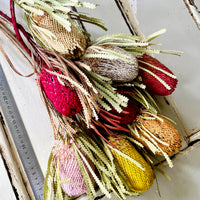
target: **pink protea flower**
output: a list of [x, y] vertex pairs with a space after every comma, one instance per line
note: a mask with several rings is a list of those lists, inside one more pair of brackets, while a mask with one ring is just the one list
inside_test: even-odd
[[55, 75], [49, 73], [44, 69], [42, 69], [42, 71], [40, 75], [40, 81], [45, 93], [56, 109], [57, 111], [66, 116], [72, 116], [76, 114], [82, 110], [82, 106], [78, 97], [76, 91], [67, 86], [65, 86], [60, 83]]
[[[64, 144], [64, 142], [60, 140], [55, 140], [55, 145], [52, 152], [55, 158], [55, 163], [57, 163], [57, 159], [59, 159], [60, 165], [59, 172], [60, 170], [60, 179], [62, 180], [67, 178], [71, 178], [68, 182], [60, 184], [64, 192], [69, 196], [75, 196], [83, 194], [87, 192], [87, 188], [78, 163], [73, 147], [69, 147], [68, 145]], [[88, 158], [86, 158], [87, 160], [90, 164], [94, 170], [94, 166]], [[89, 175], [90, 175], [90, 171], [86, 168]]]

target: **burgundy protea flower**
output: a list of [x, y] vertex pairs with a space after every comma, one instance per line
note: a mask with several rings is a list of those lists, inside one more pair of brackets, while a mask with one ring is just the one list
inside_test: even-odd
[[170, 95], [175, 89], [178, 81], [176, 77], [166, 66], [161, 63], [156, 59], [146, 54], [145, 54], [140, 58], [138, 58], [139, 66], [139, 74], [142, 78], [143, 83], [144, 83], [149, 91], [153, 94], [161, 95], [163, 96]]
[[[42, 71], [40, 75], [40, 79], [42, 87], [46, 95], [52, 103], [57, 111], [66, 116], [72, 116], [76, 114], [82, 110], [82, 106], [78, 96], [77, 95], [76, 91], [67, 86], [62, 85], [58, 80], [56, 75], [51, 74], [44, 69], [42, 69]], [[57, 72], [60, 73], [62, 72]]]
[[122, 132], [126, 133], [130, 133], [130, 131], [127, 127], [127, 125], [131, 123], [136, 119], [138, 111], [136, 104], [133, 100], [129, 99], [129, 101], [127, 107], [123, 107], [123, 109], [121, 113], [118, 113], [114, 108], [110, 111], [107, 111], [102, 108], [100, 109], [99, 116], [100, 116], [99, 120], [92, 120], [93, 128], [94, 132], [104, 139], [107, 143], [113, 146], [106, 138], [107, 137], [104, 137], [109, 135], [113, 137], [119, 137]]
[[134, 101], [131, 99], [129, 99], [127, 107], [123, 107], [121, 113], [118, 113], [114, 108], [105, 115], [110, 116], [110, 120], [112, 120], [117, 123], [121, 125], [127, 125], [133, 122], [137, 115], [138, 111], [138, 109], [137, 109], [135, 101]]

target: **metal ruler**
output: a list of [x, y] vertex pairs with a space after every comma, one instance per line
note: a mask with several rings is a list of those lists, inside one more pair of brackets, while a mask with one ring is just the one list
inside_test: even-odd
[[2, 69], [1, 64], [0, 65], [0, 106], [3, 117], [5, 122], [14, 142], [18, 154], [23, 166], [33, 192], [36, 200], [42, 200], [43, 198], [43, 188], [44, 178], [39, 164], [35, 154], [26, 130], [13, 97], [11, 92], [9, 86]]

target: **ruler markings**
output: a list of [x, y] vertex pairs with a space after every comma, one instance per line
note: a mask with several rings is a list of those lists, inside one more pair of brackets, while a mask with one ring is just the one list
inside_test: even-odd
[[14, 99], [10, 90], [9, 86], [2, 69], [1, 64], [0, 67], [0, 105], [4, 119], [13, 139], [16, 148], [21, 161], [30, 184], [36, 200], [42, 200], [43, 198], [43, 190], [44, 178], [40, 167], [32, 146], [26, 130], [20, 115]]

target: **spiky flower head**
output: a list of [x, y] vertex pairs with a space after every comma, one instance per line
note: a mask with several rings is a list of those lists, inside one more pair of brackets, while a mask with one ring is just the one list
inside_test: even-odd
[[81, 57], [84, 52], [86, 48], [86, 41], [85, 37], [81, 31], [77, 30], [77, 28], [73, 25], [72, 24], [69, 31], [62, 25], [50, 15], [48, 13], [44, 12], [43, 16], [34, 14], [32, 16], [33, 23], [31, 23], [36, 25], [29, 25], [34, 36], [39, 43], [46, 48], [49, 49], [53, 50], [66, 56], [69, 58], [73, 59]]
[[86, 63], [89, 67], [90, 66], [92, 71], [98, 74], [109, 78], [113, 81], [118, 82], [129, 82], [136, 78], [138, 74], [138, 65], [136, 57], [124, 50], [120, 48], [113, 45], [95, 45], [88, 47], [88, 48], [82, 58], [82, 62]]
[[[56, 166], [59, 158], [59, 171], [61, 182], [69, 177], [69, 181], [66, 182], [61, 184], [62, 190], [69, 196], [75, 196], [83, 194], [87, 192], [87, 190], [85, 182], [78, 163], [74, 150], [70, 143], [69, 144], [65, 144], [62, 140], [56, 140], [55, 143], [54, 147], [52, 151], [53, 154], [55, 159], [55, 164]], [[86, 169], [89, 174], [90, 174], [87, 168]], [[93, 169], [92, 163], [90, 163]]]
[[117, 151], [111, 150], [111, 151], [119, 166], [125, 175], [127, 179], [128, 180], [126, 180], [131, 190], [141, 193], [146, 191], [147, 190], [151, 187], [153, 183], [154, 175], [152, 170], [150, 166], [144, 159], [137, 151], [133, 145], [127, 140], [123, 138], [114, 138], [110, 137], [110, 142], [120, 151], [124, 154], [128, 156], [138, 162], [142, 166], [144, 170], [143, 170], [137, 166], [129, 160], [116, 152]]
[[83, 30], [78, 22], [84, 21], [85, 22], [94, 24], [106, 30], [108, 30], [104, 27], [104, 23], [99, 19], [91, 17], [81, 14], [72, 8], [83, 7], [91, 9], [95, 9], [97, 5], [83, 1], [73, 0], [67, 0], [61, 1], [53, 0], [49, 1], [45, 0], [21, 0], [18, 2], [14, 2], [18, 5], [24, 10], [29, 30], [38, 43], [44, 47], [55, 51], [74, 59], [80, 57], [83, 53], [86, 47], [86, 42]]
[[139, 73], [142, 78], [143, 83], [144, 83], [149, 91], [153, 94], [161, 95], [164, 96], [172, 94], [172, 93], [175, 89], [178, 81], [175, 75], [164, 65], [156, 59], [149, 55], [145, 54], [143, 56], [138, 58], [139, 64]]
[[72, 116], [81, 111], [82, 110], [82, 106], [75, 90], [70, 88], [71, 87], [67, 86], [63, 83], [61, 84], [58, 79], [56, 75], [51, 74], [48, 72], [43, 68], [41, 73], [40, 76], [40, 81], [45, 93], [54, 106], [57, 111], [66, 116]]
[[154, 115], [145, 109], [142, 109], [135, 121], [135, 125], [137, 128], [139, 132], [139, 137], [138, 139], [137, 134], [133, 134], [133, 137], [137, 138], [143, 145], [149, 149], [151, 149], [148, 144], [151, 142], [151, 143], [155, 148], [155, 153], [159, 155], [163, 155], [166, 154], [170, 156], [179, 151], [181, 147], [181, 144], [182, 140], [180, 134], [176, 128], [164, 117], [158, 114], [159, 115]]

